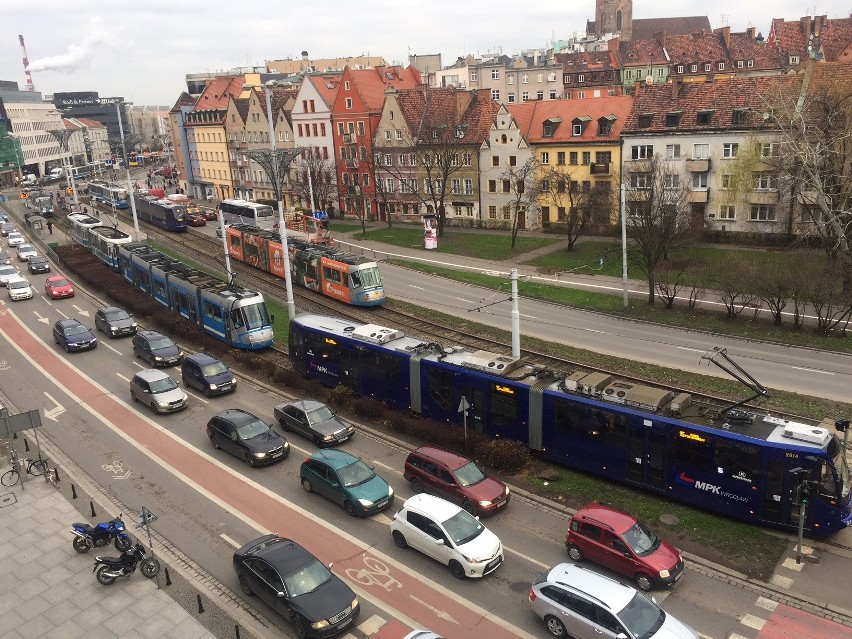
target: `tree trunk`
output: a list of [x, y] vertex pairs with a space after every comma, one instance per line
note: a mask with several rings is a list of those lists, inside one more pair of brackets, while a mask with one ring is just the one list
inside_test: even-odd
[[648, 285], [649, 289], [648, 296], [648, 305], [653, 306], [655, 303], [655, 286], [656, 288], [655, 278], [653, 274], [648, 274]]

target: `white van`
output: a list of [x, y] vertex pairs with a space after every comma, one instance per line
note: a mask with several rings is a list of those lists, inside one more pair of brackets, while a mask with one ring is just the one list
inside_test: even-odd
[[49, 177], [51, 179], [56, 179], [61, 178], [64, 174], [64, 169], [60, 167], [51, 170]]

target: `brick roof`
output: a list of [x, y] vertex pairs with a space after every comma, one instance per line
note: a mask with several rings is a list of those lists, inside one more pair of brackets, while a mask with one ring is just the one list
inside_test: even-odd
[[662, 32], [673, 35], [684, 35], [703, 30], [706, 34], [712, 32], [708, 16], [688, 16], [683, 17], [632, 19], [632, 40], [647, 40], [653, 38], [655, 34]]
[[812, 18], [808, 16], [803, 17], [796, 21], [786, 21], [782, 19], [773, 19], [767, 41], [771, 44], [776, 45], [782, 52], [794, 54], [804, 57], [810, 57], [808, 47], [811, 43], [813, 52], [822, 51], [827, 62], [837, 61], [846, 51], [846, 56], [852, 55], [849, 51], [852, 44], [852, 16], [845, 18], [830, 19], [823, 15]]
[[[632, 108], [633, 96], [622, 95], [602, 97], [588, 100], [569, 100], [537, 101], [507, 106], [526, 140], [531, 143], [550, 143], [605, 142], [614, 143], [618, 141]], [[612, 128], [607, 136], [598, 136], [598, 121], [605, 117], [612, 118]], [[573, 136], [573, 121], [578, 118], [589, 118], [581, 136]], [[561, 120], [551, 137], [543, 137], [545, 120]]]
[[235, 107], [244, 125], [247, 119], [250, 104], [250, 100], [247, 98], [234, 98]]
[[[401, 112], [410, 130], [416, 134], [423, 122], [426, 127], [459, 125], [464, 127], [464, 137], [459, 144], [481, 144], [487, 137], [500, 105], [491, 98], [490, 90], [484, 89], [473, 91], [462, 90], [451, 87], [428, 87], [422, 86], [414, 89], [399, 91], [397, 99]], [[442, 144], [446, 143], [446, 139], [439, 139], [438, 143]], [[427, 138], [422, 138], [422, 142], [428, 142]]]
[[[763, 96], [771, 95], [774, 83], [790, 81], [787, 77], [771, 76], [720, 78], [713, 82], [680, 82], [662, 85], [638, 85], [633, 106], [623, 132], [635, 134], [680, 131], [739, 129], [772, 126], [772, 121], [762, 119], [766, 108]], [[745, 124], [733, 124], [734, 110], [747, 109]], [[681, 112], [677, 126], [666, 126], [666, 114]], [[639, 117], [644, 114], [654, 114], [649, 126], [639, 126]], [[697, 124], [699, 110], [710, 115], [708, 124]]]
[[660, 35], [660, 41], [668, 53], [672, 64], [712, 63], [721, 62], [729, 63], [730, 59], [721, 33], [705, 32], [697, 32], [686, 35]]
[[170, 110], [170, 112], [176, 112], [180, 111], [180, 106], [192, 106], [196, 103], [196, 99], [189, 94], [190, 93], [183, 91], [173, 106]]
[[747, 62], [752, 59], [753, 65], [750, 69], [764, 71], [768, 70], [781, 69], [785, 66], [786, 60], [776, 47], [768, 45], [764, 42], [756, 40], [754, 36], [754, 29], [743, 32], [731, 32], [728, 44], [728, 51], [731, 62], [736, 69], [737, 61], [744, 61], [743, 69], [748, 71]]
[[372, 69], [347, 69], [351, 81], [364, 102], [368, 111], [380, 112], [384, 103], [384, 91], [391, 87], [399, 89], [410, 89], [422, 83], [419, 71], [411, 65], [405, 68], [401, 66], [379, 66]]
[[239, 97], [242, 91], [245, 80], [243, 76], [217, 76], [207, 85], [195, 103], [195, 110], [220, 109], [227, 109], [229, 98], [234, 97]]
[[331, 109], [336, 98], [342, 79], [342, 73], [337, 73], [327, 74], [309, 74], [306, 78], [314, 87], [326, 105], [328, 109]]
[[[618, 54], [619, 62], [622, 68], [627, 68], [650, 65], [668, 65], [669, 61], [666, 57], [663, 45], [663, 40], [659, 36], [649, 39], [636, 40], [619, 42], [618, 49]], [[671, 38], [677, 37], [675, 36], [668, 36]]]
[[554, 56], [556, 61], [562, 63], [565, 72], [572, 72], [615, 70], [620, 68], [617, 52], [606, 50], [604, 51], [592, 51], [561, 53]]

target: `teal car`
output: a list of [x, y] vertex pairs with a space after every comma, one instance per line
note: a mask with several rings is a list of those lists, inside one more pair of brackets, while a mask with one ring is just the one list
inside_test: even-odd
[[300, 471], [301, 484], [306, 492], [315, 492], [328, 498], [342, 506], [350, 516], [369, 516], [391, 505], [395, 499], [392, 487], [361, 459], [350, 454], [336, 449], [318, 450], [302, 463]]

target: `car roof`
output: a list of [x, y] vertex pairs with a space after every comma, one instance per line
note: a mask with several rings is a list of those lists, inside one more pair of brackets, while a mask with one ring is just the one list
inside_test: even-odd
[[222, 419], [237, 424], [260, 419], [255, 415], [247, 411], [240, 409], [228, 409], [218, 412], [214, 417]]
[[311, 455], [311, 459], [321, 461], [336, 470], [342, 468], [351, 464], [358, 460], [358, 457], [343, 451], [332, 449], [323, 449], [317, 451]]
[[437, 520], [442, 522], [449, 519], [458, 513], [462, 509], [457, 505], [436, 496], [424, 493], [421, 493], [407, 499], [403, 505], [403, 508], [433, 517]]
[[105, 306], [100, 309], [100, 310], [104, 312], [124, 311], [125, 310], [121, 308], [116, 306]]
[[[291, 574], [301, 567], [318, 560], [315, 556], [294, 541], [289, 539], [275, 536], [271, 536], [262, 545], [250, 547], [243, 556], [252, 556], [262, 558], [274, 566], [284, 576]], [[262, 538], [255, 541], [260, 541]]]
[[145, 338], [151, 338], [166, 337], [165, 335], [157, 331], [151, 330], [145, 330], [137, 332], [137, 334]]
[[60, 275], [50, 275], [46, 280], [46, 282], [52, 282], [62, 280], [67, 280], [66, 276]]
[[57, 321], [57, 324], [63, 327], [67, 327], [71, 326], [82, 325], [82, 324], [78, 319], [68, 318], [70, 319], [65, 319]]
[[135, 374], [135, 378], [136, 377], [147, 382], [157, 381], [171, 376], [164, 371], [155, 369], [144, 369]]
[[32, 258], [31, 257], [30, 263], [32, 263], [35, 261], [47, 261], [47, 258], [43, 256], [37, 255]]
[[8, 284], [23, 282], [27, 283], [29, 286], [29, 282], [26, 279], [26, 278], [20, 275], [16, 275], [8, 280]]
[[411, 454], [418, 454], [433, 459], [442, 463], [452, 470], [455, 470], [469, 463], [470, 460], [452, 451], [434, 446], [423, 446], [414, 450]]
[[608, 577], [594, 572], [582, 566], [571, 563], [562, 563], [551, 569], [546, 577], [548, 581], [560, 584], [585, 594], [601, 602], [608, 608], [616, 613], [623, 609], [638, 592], [633, 588]]
[[305, 412], [309, 412], [323, 406], [327, 406], [323, 403], [315, 400], [305, 399], [300, 400], [295, 400], [286, 404], [301, 407]]
[[217, 358], [207, 353], [199, 352], [185, 357], [184, 361], [194, 361], [200, 365], [204, 366], [205, 365], [222, 361]]
[[573, 517], [580, 520], [586, 520], [603, 524], [611, 529], [616, 533], [620, 535], [632, 528], [636, 523], [637, 519], [628, 513], [609, 506], [597, 503], [590, 503], [578, 510]]

